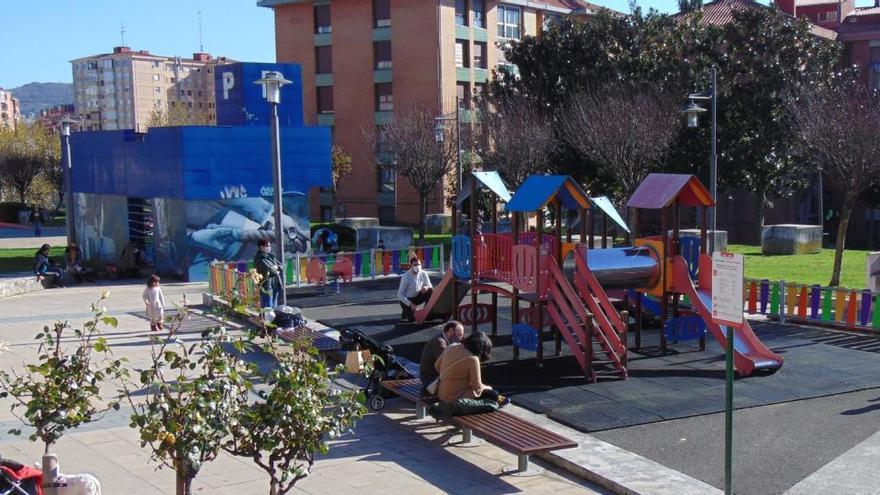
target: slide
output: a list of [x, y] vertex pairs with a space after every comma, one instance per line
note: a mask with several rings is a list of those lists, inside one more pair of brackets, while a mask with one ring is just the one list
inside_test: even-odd
[[[757, 372], [773, 373], [783, 365], [783, 358], [770, 350], [759, 340], [750, 327], [748, 321], [744, 320], [743, 329], [737, 329], [734, 333], [734, 364], [737, 371], [744, 376]], [[671, 287], [673, 291], [686, 295], [691, 301], [694, 309], [706, 322], [708, 328], [725, 350], [727, 346], [727, 336], [730, 330], [727, 326], [712, 323], [712, 301], [711, 292], [703, 290], [697, 290], [690, 278], [686, 262], [682, 256], [676, 256], [670, 260], [671, 264]], [[711, 268], [711, 261], [706, 265]], [[701, 262], [701, 267], [705, 264]]]
[[461, 302], [467, 292], [468, 287], [461, 287], [458, 293], [458, 301], [453, 301], [453, 288], [456, 281], [450, 264], [444, 276], [439, 283], [435, 286], [431, 297], [423, 307], [415, 311], [415, 318], [418, 325], [428, 320], [437, 319], [445, 319], [452, 315], [456, 302]]

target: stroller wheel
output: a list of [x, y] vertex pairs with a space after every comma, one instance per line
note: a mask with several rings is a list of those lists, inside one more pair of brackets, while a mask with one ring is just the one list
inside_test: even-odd
[[385, 404], [385, 398], [380, 394], [374, 394], [369, 397], [369, 404], [370, 408], [374, 411], [379, 411], [383, 409]]

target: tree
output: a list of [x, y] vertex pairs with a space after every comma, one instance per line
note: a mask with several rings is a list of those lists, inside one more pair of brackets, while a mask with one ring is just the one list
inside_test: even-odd
[[208, 111], [203, 109], [197, 109], [185, 107], [185, 102], [171, 102], [168, 109], [156, 108], [151, 111], [147, 124], [148, 127], [165, 127], [195, 125], [213, 125]]
[[560, 111], [559, 118], [565, 139], [576, 149], [598, 164], [603, 171], [616, 182], [616, 196], [621, 199], [627, 199], [654, 168], [659, 165], [663, 156], [679, 132], [681, 119], [673, 98], [645, 85], [637, 87], [610, 85], [603, 88], [574, 95], [567, 106]]
[[474, 126], [475, 138], [478, 147], [477, 151], [486, 170], [497, 170], [511, 187], [517, 187], [528, 175], [552, 171], [553, 167], [551, 160], [552, 154], [556, 147], [556, 141], [552, 126], [552, 119], [543, 112], [534, 101], [517, 94], [488, 94], [476, 102], [480, 122]]
[[[329, 451], [328, 440], [340, 435], [365, 413], [363, 391], [333, 390], [326, 366], [309, 340], [301, 338], [293, 341], [282, 352], [273, 340], [260, 348], [274, 359], [276, 365], [265, 371], [257, 371], [256, 381], [268, 385], [268, 390], [259, 393], [261, 398], [249, 404], [242, 410], [238, 420], [231, 424], [231, 436], [223, 448], [231, 454], [249, 458], [270, 475], [270, 495], [283, 495], [289, 492], [298, 481], [308, 476], [317, 454], [325, 454]], [[335, 372], [341, 372], [341, 364]]]
[[797, 133], [798, 156], [818, 168], [843, 195], [835, 249], [835, 255], [830, 287], [839, 285], [842, 260], [850, 218], [858, 197], [874, 186], [880, 185], [880, 100], [880, 94], [875, 90], [868, 89], [854, 77], [846, 73], [831, 85], [818, 87], [803, 98], [791, 104], [790, 122]]
[[435, 136], [435, 122], [433, 114], [423, 109], [415, 109], [396, 113], [388, 123], [382, 125], [382, 150], [388, 150], [387, 154], [380, 151], [379, 140], [376, 132], [365, 128], [364, 135], [378, 163], [385, 163], [385, 167], [406, 178], [416, 191], [419, 197], [419, 239], [423, 242], [425, 233], [428, 195], [442, 184], [443, 179], [451, 169], [455, 162], [457, 150], [454, 133], [449, 131], [442, 141], [438, 141]]
[[[138, 371], [139, 384], [123, 381], [123, 392], [133, 410], [130, 426], [139, 430], [142, 446], [149, 446], [154, 460], [176, 472], [176, 495], [190, 495], [192, 482], [204, 464], [215, 459], [246, 402], [251, 383], [248, 379], [249, 366], [236, 355], [225, 350], [223, 346], [230, 345], [242, 353], [245, 344], [240, 340], [231, 342], [223, 327], [205, 330], [198, 342], [188, 347], [175, 335], [185, 317], [184, 308], [180, 308], [171, 323], [169, 335], [152, 338], [150, 367]], [[145, 398], [138, 397], [140, 386], [147, 394]]]
[[[124, 377], [123, 358], [113, 360], [110, 348], [100, 331], [102, 325], [117, 326], [117, 319], [106, 314], [106, 310], [102, 305], [109, 296], [106, 292], [99, 300], [91, 305], [92, 318], [80, 328], [73, 328], [67, 321], [55, 323], [52, 328], [46, 326], [34, 338], [40, 342], [37, 364], [27, 364], [25, 373], [0, 371], [0, 382], [4, 389], [0, 396], [11, 396], [14, 400], [11, 410], [24, 424], [35, 428], [29, 438], [32, 441], [43, 441], [45, 454], [68, 430], [98, 419], [111, 408], [118, 409], [118, 401], [112, 400], [101, 406], [100, 387], [109, 381]], [[21, 429], [14, 429], [9, 432], [20, 436]], [[95, 359], [96, 354], [104, 358], [99, 361]], [[21, 415], [16, 412], [20, 409], [24, 409]]]
[[679, 12], [689, 12], [700, 9], [702, 6], [702, 0], [678, 0]]
[[332, 192], [335, 197], [338, 192], [339, 183], [343, 178], [351, 173], [352, 169], [352, 156], [348, 153], [339, 145], [333, 145], [332, 150], [331, 162], [332, 170]]
[[22, 123], [17, 125], [14, 131], [7, 129], [0, 129], [0, 181], [17, 192], [21, 204], [25, 203], [27, 194], [36, 178], [56, 168], [60, 168], [60, 144], [58, 139], [46, 128], [38, 124], [28, 124]]

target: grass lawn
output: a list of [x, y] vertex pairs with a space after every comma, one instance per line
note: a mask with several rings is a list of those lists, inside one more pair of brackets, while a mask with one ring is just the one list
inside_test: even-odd
[[[36, 248], [9, 248], [7, 249], [0, 249], [0, 273], [29, 272], [33, 272], [34, 268], [34, 257], [36, 252]], [[65, 247], [61, 246], [50, 248], [50, 258], [59, 263], [63, 261], [64, 251]]]
[[[834, 249], [823, 249], [820, 253], [811, 255], [792, 255], [762, 256], [760, 246], [740, 245], [729, 245], [729, 251], [745, 254], [745, 274], [746, 278], [767, 279], [774, 281], [784, 280], [797, 283], [827, 285], [831, 277], [834, 258]], [[866, 286], [865, 271], [865, 263], [867, 251], [847, 249], [844, 253], [841, 272], [841, 286], [860, 290]]]

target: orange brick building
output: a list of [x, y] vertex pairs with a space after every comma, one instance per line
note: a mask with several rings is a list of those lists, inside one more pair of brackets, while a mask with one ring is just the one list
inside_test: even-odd
[[[470, 122], [470, 98], [482, 91], [493, 70], [506, 65], [499, 44], [528, 35], [538, 35], [545, 24], [562, 15], [592, 15], [599, 7], [579, 0], [546, 0], [539, 2], [523, 0], [278, 0], [259, 0], [257, 5], [274, 9], [277, 62], [293, 62], [302, 64], [306, 124], [333, 126], [333, 141], [352, 156], [352, 173], [341, 181], [335, 204], [329, 192], [312, 191], [311, 208], [315, 220], [330, 220], [336, 217], [378, 217], [382, 223], [418, 224], [417, 196], [404, 177], [396, 178], [392, 172], [384, 171], [367, 144], [365, 133], [372, 133], [395, 112], [416, 107], [441, 115], [454, 115], [456, 96], [461, 99], [461, 119]], [[429, 199], [429, 213], [442, 213], [445, 205], [443, 188], [439, 185]]]

